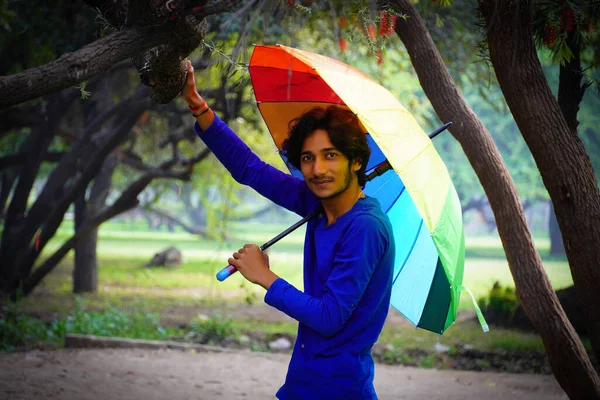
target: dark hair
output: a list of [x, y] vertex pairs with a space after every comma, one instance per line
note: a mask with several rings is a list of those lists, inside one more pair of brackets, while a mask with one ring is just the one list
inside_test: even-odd
[[288, 138], [282, 143], [282, 151], [292, 165], [300, 170], [300, 157], [303, 143], [308, 136], [318, 129], [324, 129], [328, 134], [330, 140], [334, 146], [352, 162], [357, 160], [361, 162], [361, 168], [357, 171], [358, 183], [362, 188], [366, 183], [366, 168], [370, 155], [370, 150], [368, 146], [365, 133], [360, 129], [358, 118], [351, 110], [334, 105], [326, 107], [317, 106], [305, 112], [299, 117], [290, 121]]

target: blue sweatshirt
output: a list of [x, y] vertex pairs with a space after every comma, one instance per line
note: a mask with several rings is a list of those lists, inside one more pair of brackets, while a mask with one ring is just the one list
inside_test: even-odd
[[[304, 293], [279, 277], [265, 293], [265, 302], [299, 321], [298, 333], [285, 382], [276, 394], [279, 399], [377, 399], [373, 385], [374, 367], [371, 350], [381, 331], [389, 309], [394, 259], [394, 243], [391, 225], [376, 199], [368, 197], [357, 201], [351, 210], [339, 217], [334, 224], [327, 226], [326, 216], [322, 213], [307, 223], [304, 251]], [[215, 115], [215, 122], [203, 133], [195, 123], [196, 133], [229, 171], [235, 180], [251, 187], [274, 202], [302, 216], [306, 216], [319, 207], [321, 203], [302, 180], [282, 172], [263, 162]]]

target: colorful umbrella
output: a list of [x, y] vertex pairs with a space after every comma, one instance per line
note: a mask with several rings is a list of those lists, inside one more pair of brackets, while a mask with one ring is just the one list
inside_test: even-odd
[[[280, 45], [272, 46], [256, 45], [252, 55], [249, 70], [258, 107], [279, 150], [287, 135], [289, 121], [315, 106], [327, 106], [333, 104], [347, 107], [358, 116], [372, 152], [366, 173], [371, 178], [364, 188], [365, 194], [377, 198], [392, 223], [396, 245], [396, 255], [391, 302], [392, 306], [418, 327], [441, 334], [455, 320], [461, 292], [467, 289], [462, 285], [465, 250], [461, 206], [447, 169], [428, 136], [419, 126], [415, 119], [390, 92], [361, 72], [339, 61], [317, 54]], [[292, 174], [301, 178], [302, 174], [282, 156]], [[475, 302], [476, 310], [485, 331], [487, 326]], [[394, 172], [385, 173], [390, 164]], [[272, 241], [262, 246], [269, 247]]]

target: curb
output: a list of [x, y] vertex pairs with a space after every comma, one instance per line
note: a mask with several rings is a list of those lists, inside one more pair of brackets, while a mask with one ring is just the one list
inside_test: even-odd
[[133, 348], [156, 349], [171, 349], [185, 351], [193, 350], [197, 352], [230, 353], [238, 353], [243, 350], [230, 349], [222, 347], [208, 345], [185, 343], [170, 341], [163, 341], [135, 339], [112, 337], [105, 337], [89, 335], [68, 334], [65, 338], [65, 348]]

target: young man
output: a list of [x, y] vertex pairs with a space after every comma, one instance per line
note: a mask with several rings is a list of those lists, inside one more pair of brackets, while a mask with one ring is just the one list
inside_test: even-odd
[[196, 90], [192, 66], [188, 63], [188, 78], [182, 94], [197, 120], [195, 131], [238, 182], [248, 185], [277, 204], [305, 217], [318, 208], [323, 211], [307, 223], [304, 251], [304, 293], [275, 274], [270, 268], [268, 259], [256, 245], [246, 245], [227, 260], [249, 281], [266, 289], [265, 302], [299, 321], [298, 333], [285, 382], [276, 394], [279, 399], [377, 399], [373, 384], [374, 368], [371, 350], [381, 331], [389, 308], [394, 258], [394, 242], [391, 225], [376, 199], [364, 196], [361, 188], [365, 183], [365, 169], [370, 153], [365, 136], [359, 128], [357, 118], [352, 112], [336, 106], [312, 109], [292, 122], [289, 136], [283, 147], [288, 160], [303, 173], [304, 180], [296, 178], [262, 162], [209, 108]]

